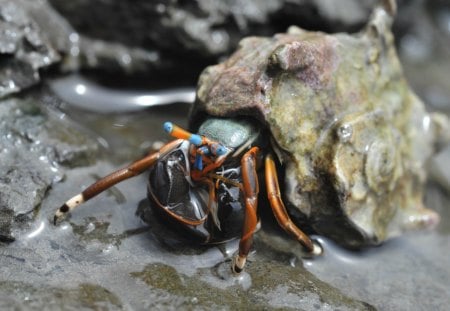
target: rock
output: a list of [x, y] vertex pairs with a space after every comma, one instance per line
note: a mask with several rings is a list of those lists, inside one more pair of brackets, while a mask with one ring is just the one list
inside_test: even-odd
[[50, 309], [54, 310], [61, 309], [81, 309], [110, 310], [122, 310], [123, 307], [119, 299], [112, 293], [98, 285], [87, 283], [77, 285], [73, 288], [65, 289], [49, 286], [36, 286], [35, 284], [23, 282], [14, 282], [0, 281], [0, 308], [5, 309], [28, 309], [32, 310], [43, 309]]
[[[284, 31], [291, 25], [297, 25], [307, 29], [322, 30], [329, 32], [358, 30], [367, 18], [376, 0], [362, 1], [347, 0], [337, 5], [332, 1], [292, 1], [280, 0], [268, 2], [259, 0], [219, 2], [197, 1], [189, 5], [170, 1], [163, 1], [158, 3], [117, 1], [68, 1], [55, 0], [47, 1], [1, 0], [5, 17], [1, 20], [0, 53], [9, 55], [10, 59], [0, 73], [0, 94], [9, 94], [34, 84], [39, 80], [39, 68], [47, 67], [65, 56], [60, 68], [64, 70], [93, 69], [116, 74], [113, 78], [101, 78], [117, 85], [117, 75], [125, 75], [132, 85], [149, 85], [164, 86], [178, 84], [194, 84], [199, 73], [205, 66], [216, 62], [223, 56], [234, 50], [242, 37], [250, 35], [265, 35]], [[400, 15], [401, 29], [405, 29], [410, 21]], [[138, 78], [130, 79], [129, 74], [140, 74]], [[122, 81], [121, 85], [128, 84]]]
[[[142, 271], [130, 273], [132, 277], [141, 280], [154, 291], [159, 291], [172, 297], [170, 306], [176, 308], [197, 308], [201, 309], [222, 308], [228, 308], [236, 310], [256, 310], [285, 308], [289, 310], [310, 310], [319, 309], [321, 305], [327, 306], [333, 310], [376, 310], [373, 306], [347, 297], [337, 290], [320, 281], [303, 268], [287, 268], [293, 271], [291, 275], [287, 278], [286, 267], [276, 262], [258, 262], [253, 263], [248, 272], [252, 274], [251, 287], [245, 290], [241, 287], [245, 280], [245, 276], [231, 280], [221, 279], [220, 273], [215, 277], [221, 281], [213, 287], [206, 279], [210, 273], [210, 269], [201, 269], [192, 276], [180, 274], [176, 269], [162, 263], [149, 264]], [[149, 308], [157, 308], [162, 306], [158, 304], [145, 306]], [[218, 271], [224, 267], [217, 267]]]
[[433, 1], [431, 2], [419, 2], [414, 5], [412, 2], [405, 9], [404, 14], [399, 15], [398, 28], [404, 35], [400, 37], [398, 41], [400, 57], [404, 66], [406, 75], [412, 86], [421, 98], [429, 105], [431, 109], [446, 112], [448, 116], [450, 113], [450, 79], [448, 79], [448, 73], [450, 69], [449, 55], [450, 51], [450, 6], [442, 1]]
[[57, 115], [38, 106], [34, 96], [38, 95], [34, 93], [22, 98], [13, 98], [0, 101], [0, 152], [0, 213], [2, 221], [0, 228], [0, 240], [9, 242], [14, 240], [14, 231], [32, 219], [35, 212], [52, 184], [61, 180], [64, 175], [61, 165], [75, 166], [88, 164], [93, 155], [98, 151], [96, 142], [69, 125], [63, 120], [58, 119]]
[[[269, 1], [254, 0], [248, 1], [220, 1], [214, 2], [203, 0], [187, 3], [172, 1], [162, 1], [151, 3], [144, 1], [76, 1], [50, 0], [51, 5], [61, 12], [80, 33], [89, 37], [111, 42], [147, 49], [170, 50], [177, 55], [189, 51], [206, 56], [219, 55], [234, 49], [240, 38], [245, 35], [281, 31], [286, 30], [276, 25], [275, 21], [279, 21], [288, 17], [281, 27], [291, 24], [306, 27], [323, 23], [322, 28], [341, 30], [351, 28], [364, 23], [375, 1], [367, 1], [363, 2], [351, 0], [347, 0], [343, 3], [335, 4], [331, 1], [287, 1], [283, 0]], [[99, 18], [103, 23], [98, 23]]]
[[60, 57], [38, 25], [25, 9], [22, 1], [0, 0], [0, 57], [2, 57], [2, 66], [0, 70], [0, 98], [19, 91], [37, 83], [39, 80], [39, 70], [48, 66], [60, 60]]
[[185, 4], [177, 1], [162, 1], [150, 3], [146, 1], [75, 1], [51, 0], [48, 2], [67, 19], [80, 36], [72, 35], [77, 42], [73, 49], [79, 57], [83, 68], [93, 68], [125, 74], [136, 73], [146, 76], [146, 82], [153, 77], [157, 83], [163, 75], [172, 84], [176, 83], [172, 77], [176, 76], [178, 81], [193, 84], [201, 70], [208, 64], [216, 63], [219, 58], [233, 51], [243, 36], [270, 34], [285, 31], [289, 26], [294, 24], [310, 29], [318, 29], [330, 31], [355, 30], [365, 22], [373, 6], [374, 0], [364, 2], [348, 0], [343, 4], [336, 5], [331, 1], [288, 1], [284, 0], [268, 1], [255, 0], [225, 1], [207, 1], [203, 0]]

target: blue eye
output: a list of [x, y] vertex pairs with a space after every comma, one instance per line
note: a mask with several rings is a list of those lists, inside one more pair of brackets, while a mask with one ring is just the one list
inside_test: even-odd
[[216, 151], [216, 154], [219, 155], [224, 155], [226, 152], [227, 151], [225, 147], [221, 146], [219, 146]]
[[173, 131], [173, 126], [172, 122], [165, 122], [163, 126], [165, 132], [169, 134]]
[[223, 145], [219, 144], [213, 144], [211, 147], [211, 151], [214, 155], [219, 156], [226, 154], [227, 150]]

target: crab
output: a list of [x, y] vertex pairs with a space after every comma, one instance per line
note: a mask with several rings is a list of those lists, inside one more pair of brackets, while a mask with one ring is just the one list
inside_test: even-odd
[[365, 29], [354, 35], [311, 32], [294, 27], [271, 38], [253, 37], [243, 39], [238, 50], [223, 63], [206, 68], [199, 79], [196, 100], [190, 115], [190, 132], [169, 122], [164, 125], [165, 130], [175, 138], [159, 150], [101, 179], [62, 205], [55, 214], [55, 223], [76, 207], [117, 183], [149, 170], [148, 196], [153, 208], [203, 243], [218, 243], [240, 237], [239, 250], [232, 263], [233, 272], [240, 273], [244, 268], [258, 224], [257, 214], [260, 177], [264, 176], [267, 202], [281, 227], [300, 243], [307, 255], [320, 255], [322, 247], [300, 228], [306, 227], [347, 247], [356, 248], [377, 244], [408, 229], [434, 226], [440, 217], [422, 204], [426, 160], [433, 154], [437, 145], [448, 139], [448, 121], [443, 115], [427, 113], [423, 104], [407, 84], [397, 57], [390, 28], [396, 8], [394, 1], [383, 1], [374, 11]]

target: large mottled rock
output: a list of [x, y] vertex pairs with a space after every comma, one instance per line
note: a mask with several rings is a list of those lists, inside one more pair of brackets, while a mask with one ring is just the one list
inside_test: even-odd
[[191, 120], [194, 130], [206, 115], [225, 117], [245, 116], [257, 119], [271, 132], [272, 143], [283, 166], [286, 201], [291, 203], [290, 211], [320, 234], [330, 237], [344, 246], [355, 248], [377, 244], [413, 228], [433, 227], [438, 221], [439, 215], [423, 206], [423, 189], [426, 173], [426, 163], [433, 154], [437, 145], [450, 141], [448, 120], [444, 115], [427, 113], [423, 104], [406, 82], [397, 55], [391, 30], [394, 8], [387, 6], [376, 8], [366, 27], [360, 32], [353, 35], [341, 33], [331, 35], [321, 32], [310, 32], [293, 26], [287, 33], [268, 37], [250, 37], [242, 40], [239, 49], [223, 63], [206, 68], [200, 78]]
[[14, 240], [13, 233], [17, 228], [31, 220], [34, 214], [51, 186], [63, 178], [63, 170], [60, 169], [61, 165], [68, 165], [72, 166], [88, 164], [98, 148], [96, 142], [75, 128], [68, 121], [59, 119], [57, 115], [45, 111], [36, 104], [34, 95], [20, 99], [14, 98], [0, 101], [0, 220], [0, 240], [8, 242]]

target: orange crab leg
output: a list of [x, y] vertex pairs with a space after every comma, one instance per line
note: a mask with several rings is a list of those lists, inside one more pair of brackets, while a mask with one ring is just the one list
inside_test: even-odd
[[66, 201], [56, 212], [54, 218], [54, 223], [55, 223], [66, 214], [78, 206], [104, 191], [116, 184], [122, 181], [140, 174], [150, 167], [162, 156], [179, 146], [184, 141], [180, 139], [170, 142], [165, 145], [157, 152], [148, 155], [143, 158], [132, 163], [126, 167], [112, 173], [94, 183], [88, 187], [79, 194]]
[[208, 178], [204, 178], [201, 182], [207, 185], [209, 190], [208, 214], [208, 216], [211, 216], [216, 226], [221, 230], [219, 218], [218, 220], [218, 208], [217, 201], [215, 184], [212, 179]]
[[253, 235], [257, 225], [258, 220], [257, 217], [257, 209], [259, 188], [257, 172], [256, 171], [256, 160], [259, 150], [257, 147], [252, 147], [249, 151], [245, 153], [241, 160], [242, 175], [243, 183], [243, 188], [245, 203], [245, 213], [244, 224], [239, 246], [239, 250], [238, 254], [234, 259], [232, 267], [233, 272], [240, 273], [244, 268], [253, 240]]
[[272, 157], [269, 153], [265, 159], [265, 178], [268, 197], [274, 216], [279, 224], [286, 232], [290, 234], [304, 247], [307, 252], [315, 254], [320, 254], [321, 250], [320, 246], [316, 245], [308, 236], [293, 223], [288, 214], [281, 198], [277, 174], [275, 164]]

